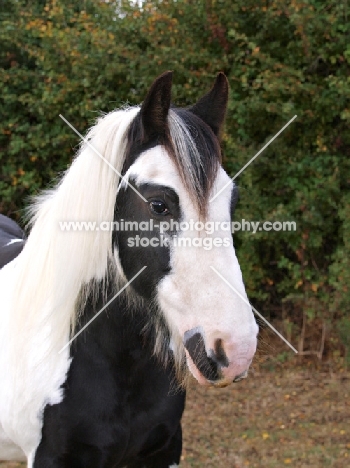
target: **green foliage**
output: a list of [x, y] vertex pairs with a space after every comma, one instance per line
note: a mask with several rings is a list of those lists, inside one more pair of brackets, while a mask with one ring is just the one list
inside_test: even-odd
[[23, 207], [28, 196], [47, 186], [69, 163], [78, 140], [72, 132], [57, 116], [61, 113], [83, 133], [99, 111], [108, 111], [123, 104], [140, 102], [155, 76], [167, 69], [174, 70], [173, 100], [180, 105], [192, 104], [211, 84], [217, 71], [223, 70], [229, 78], [231, 90], [226, 128], [223, 138], [224, 164], [232, 176], [296, 113], [298, 118], [236, 179], [242, 195], [235, 219], [279, 221], [289, 220], [297, 222], [297, 232], [239, 232], [234, 236], [249, 295], [258, 307], [280, 309], [282, 302], [305, 308], [310, 319], [334, 320], [344, 315], [349, 308], [350, 296], [349, 241], [350, 213], [349, 209], [350, 153], [350, 78], [349, 13], [346, 3], [315, 0], [199, 0], [161, 0], [143, 3], [142, 9], [127, 1], [88, 1], [78, 2], [58, 0], [38, 1], [6, 0], [0, 14], [0, 65], [1, 101], [0, 146], [1, 150], [0, 211], [14, 216]]

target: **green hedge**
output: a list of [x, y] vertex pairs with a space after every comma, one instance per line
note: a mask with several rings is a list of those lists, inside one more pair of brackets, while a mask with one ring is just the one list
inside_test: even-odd
[[296, 113], [298, 119], [236, 179], [242, 195], [235, 219], [280, 221], [293, 219], [297, 224], [297, 232], [278, 232], [236, 233], [235, 240], [249, 295], [259, 307], [280, 317], [284, 309], [301, 313], [305, 319], [331, 324], [340, 320], [342, 330], [350, 325], [347, 315], [350, 299], [349, 289], [350, 159], [350, 44], [350, 24], [346, 5], [315, 0], [236, 0], [176, 0], [144, 2], [142, 10], [126, 1], [118, 2], [90, 1], [78, 2], [58, 0], [41, 1], [5, 0], [0, 13], [0, 66], [1, 99], [0, 144], [1, 151], [0, 210], [18, 219], [29, 196], [48, 186], [70, 162], [79, 140], [57, 115], [61, 113], [81, 131], [85, 131], [100, 111], [109, 111], [126, 103], [139, 103], [156, 75], [168, 69], [174, 70], [173, 100], [180, 105], [190, 104], [210, 87], [216, 72], [222, 70], [227, 74], [231, 87], [229, 109], [223, 143], [226, 169], [233, 175]]

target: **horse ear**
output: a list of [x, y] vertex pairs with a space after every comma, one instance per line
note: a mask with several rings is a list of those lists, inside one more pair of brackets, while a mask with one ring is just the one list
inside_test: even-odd
[[144, 133], [143, 137], [147, 140], [156, 135], [164, 135], [166, 132], [168, 127], [167, 122], [167, 118], [171, 100], [172, 73], [171, 71], [167, 71], [155, 79], [148, 92], [140, 111]]
[[214, 84], [211, 90], [205, 95], [194, 105], [188, 109], [190, 111], [203, 120], [213, 131], [216, 136], [219, 136], [225, 117], [227, 107], [229, 86], [228, 81], [224, 73], [220, 72], [217, 76]]

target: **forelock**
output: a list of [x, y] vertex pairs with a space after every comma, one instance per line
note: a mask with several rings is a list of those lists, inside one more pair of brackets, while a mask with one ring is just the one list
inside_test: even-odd
[[211, 189], [214, 183], [221, 161], [221, 152], [219, 142], [210, 128], [203, 121], [190, 111], [183, 109], [175, 109], [170, 109], [168, 120], [172, 149], [170, 155], [174, 161], [185, 186], [191, 198], [196, 205], [200, 214], [205, 217]]
[[135, 118], [132, 122], [127, 133], [125, 161], [122, 173], [124, 174], [135, 161], [140, 154], [149, 149], [158, 145], [164, 146], [177, 169], [185, 188], [202, 218], [206, 217], [209, 198], [221, 161], [221, 153], [219, 141], [210, 128], [198, 117], [187, 109], [171, 108], [168, 115], [168, 134], [157, 136], [150, 140], [144, 141], [140, 113]]

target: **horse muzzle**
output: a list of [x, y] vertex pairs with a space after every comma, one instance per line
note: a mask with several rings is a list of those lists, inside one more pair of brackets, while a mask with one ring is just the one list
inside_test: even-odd
[[209, 385], [219, 387], [224, 387], [234, 382], [238, 382], [248, 376], [248, 369], [256, 350], [256, 336], [247, 340], [239, 346], [225, 341], [221, 339], [214, 340], [212, 348], [207, 352], [203, 335], [199, 328], [195, 328], [184, 333], [184, 343], [188, 367], [192, 374], [201, 385]]

